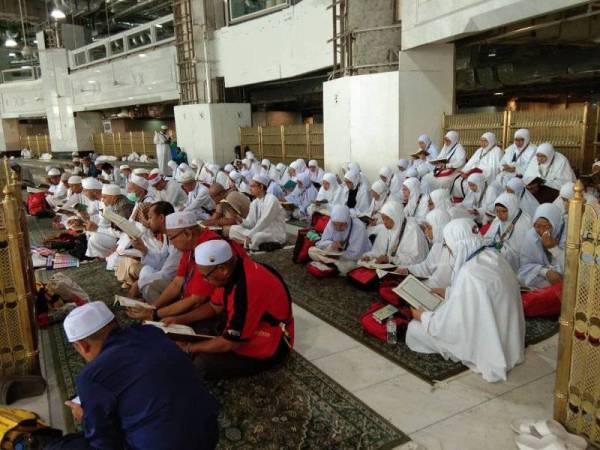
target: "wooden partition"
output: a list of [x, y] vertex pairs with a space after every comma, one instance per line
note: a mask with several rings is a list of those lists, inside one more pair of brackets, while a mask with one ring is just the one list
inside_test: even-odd
[[303, 158], [307, 161], [314, 159], [318, 161], [320, 166], [323, 167], [324, 161], [323, 134], [323, 124], [306, 124], [304, 125], [287, 125], [264, 127], [246, 127], [240, 129], [240, 141], [242, 149], [247, 146], [254, 152], [256, 157], [269, 159], [273, 163], [283, 162], [287, 164], [299, 158]]
[[126, 156], [134, 152], [140, 155], [147, 155], [151, 158], [156, 159], [155, 145], [153, 142], [154, 137], [153, 133], [146, 132], [142, 131], [138, 132], [133, 132], [104, 133], [97, 133], [92, 136], [91, 140], [95, 152], [99, 154], [119, 157]]
[[20, 149], [27, 147], [32, 151], [32, 157], [39, 157], [43, 153], [51, 153], [51, 148], [49, 136], [46, 134], [41, 135], [23, 135], [19, 136]]

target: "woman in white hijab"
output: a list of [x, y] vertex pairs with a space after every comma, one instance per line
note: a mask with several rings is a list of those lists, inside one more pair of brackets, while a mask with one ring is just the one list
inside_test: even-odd
[[443, 244], [443, 229], [451, 220], [450, 214], [440, 209], [434, 209], [428, 213], [422, 226], [426, 237], [431, 246], [428, 254], [425, 260], [419, 263], [410, 265], [397, 269], [396, 273], [403, 275], [411, 274], [419, 278], [424, 278], [426, 279], [422, 282], [431, 288], [447, 288], [450, 284], [452, 272], [451, 263], [451, 258], [447, 248]]
[[505, 151], [500, 163], [501, 167], [501, 171], [496, 178], [496, 183], [503, 188], [504, 188], [510, 179], [516, 176], [522, 177], [525, 173], [529, 164], [537, 151], [537, 146], [531, 143], [529, 130], [525, 129], [518, 129], [514, 134], [514, 141]]
[[420, 227], [413, 221], [406, 218], [404, 214], [404, 209], [401, 203], [391, 200], [381, 207], [382, 224], [377, 226], [372, 230], [376, 236], [372, 249], [363, 255], [362, 260], [367, 261], [374, 260], [379, 264], [391, 263], [397, 265], [406, 265], [418, 263], [424, 260], [427, 254], [428, 248], [427, 241]]
[[406, 178], [406, 171], [410, 164], [408, 160], [404, 159], [399, 159], [396, 164], [396, 167], [394, 171], [390, 186], [390, 190], [392, 194], [395, 198], [400, 198], [401, 196], [402, 183]]
[[350, 210], [353, 217], [356, 217], [362, 215], [368, 215], [371, 201], [368, 184], [366, 184], [362, 181], [360, 173], [352, 170], [345, 173], [344, 178], [345, 187], [344, 188], [344, 202]]
[[527, 190], [524, 183], [522, 179], [518, 177], [512, 177], [506, 184], [506, 192], [514, 194], [519, 198], [520, 204], [520, 208], [528, 215], [532, 218], [535, 213], [539, 204], [538, 200]]
[[297, 208], [293, 214], [295, 218], [306, 218], [308, 215], [308, 208], [315, 200], [317, 196], [317, 191], [313, 185], [308, 173], [303, 172], [297, 175], [297, 184], [293, 192], [285, 197], [286, 201], [294, 204]]
[[259, 173], [264, 176], [269, 177], [270, 177], [271, 161], [268, 159], [264, 159], [261, 161]]
[[555, 151], [554, 147], [549, 143], [543, 143], [536, 150], [535, 156], [530, 163], [523, 178], [534, 178], [538, 177], [544, 180], [544, 185], [556, 190], [559, 190], [566, 182], [575, 182], [575, 175], [567, 158], [560, 153]]
[[418, 137], [417, 142], [418, 147], [420, 151], [427, 152], [427, 160], [437, 159], [438, 155], [438, 150], [432, 142], [430, 138], [427, 134], [423, 134]]
[[444, 145], [437, 159], [431, 161], [442, 160], [447, 160], [447, 163], [434, 163], [435, 168], [432, 173], [427, 173], [423, 178], [430, 190], [434, 190], [440, 188], [450, 189], [455, 179], [459, 175], [457, 171], [464, 166], [466, 161], [466, 153], [463, 147], [459, 142], [459, 134], [455, 131], [448, 131], [444, 138]]
[[439, 353], [445, 358], [460, 361], [489, 382], [506, 380], [507, 372], [524, 360], [525, 323], [518, 280], [505, 259], [497, 251], [485, 247], [474, 222], [469, 219], [455, 219], [444, 228], [444, 241], [453, 257], [453, 273], [451, 285], [445, 292], [445, 301], [434, 311], [413, 310], [413, 320], [409, 324], [406, 336], [406, 344], [411, 350], [422, 353]]
[[315, 160], [310, 160], [308, 164], [308, 166], [310, 178], [313, 183], [318, 183], [316, 184], [321, 185], [324, 174], [324, 173], [323, 169], [319, 167], [318, 162]]
[[[309, 249], [309, 257], [314, 261], [318, 261], [333, 264], [337, 267], [341, 275], [345, 276], [348, 272], [356, 267], [358, 259], [366, 252], [370, 250], [371, 246], [364, 223], [359, 219], [351, 217], [350, 211], [348, 207], [344, 205], [336, 205], [332, 209], [330, 220], [324, 230], [320, 240], [316, 242], [314, 246]], [[343, 253], [337, 259], [333, 259], [327, 256], [327, 251], [334, 251]]]
[[279, 175], [279, 177], [277, 181], [281, 187], [282, 186], [284, 185], [290, 180], [290, 176], [288, 172], [288, 168], [285, 164], [281, 163], [277, 163], [276, 169]]
[[[570, 182], [563, 185], [559, 191], [559, 195], [553, 203], [555, 205], [560, 209], [564, 216], [568, 215], [568, 209], [569, 201], [574, 197], [574, 191], [575, 183]], [[598, 203], [594, 196], [584, 190], [584, 201], [587, 203], [594, 204]], [[567, 220], [565, 216], [565, 221]]]
[[428, 196], [421, 194], [421, 186], [419, 180], [416, 178], [408, 178], [403, 183], [402, 191], [405, 204], [404, 210], [406, 217], [412, 217], [419, 222], [424, 219], [428, 211]]
[[368, 178], [364, 173], [361, 168], [359, 164], [355, 162], [349, 162], [348, 165], [348, 171], [352, 172], [356, 172], [360, 174], [360, 178], [361, 182], [367, 186], [371, 185]]
[[431, 211], [435, 209], [439, 209], [445, 212], [449, 213], [453, 206], [450, 197], [449, 191], [446, 189], [437, 189], [429, 194], [428, 201], [428, 210]]
[[465, 210], [470, 214], [472, 218], [480, 223], [486, 223], [486, 212], [491, 209], [498, 194], [495, 188], [487, 183], [482, 173], [474, 173], [469, 176], [467, 180], [468, 184], [468, 193], [460, 204], [455, 207], [452, 214], [456, 214], [459, 209]]
[[520, 265], [518, 273], [519, 279], [522, 285], [533, 289], [544, 288], [554, 284], [562, 282], [562, 278], [564, 271], [564, 250], [566, 235], [563, 215], [559, 208], [552, 204], [547, 203], [539, 206], [533, 218], [533, 228], [530, 228], [526, 235], [520, 250]]
[[326, 172], [323, 176], [321, 187], [318, 192], [314, 204], [308, 207], [308, 213], [311, 215], [317, 210], [322, 213], [330, 214], [332, 208], [336, 205], [344, 203], [344, 189], [338, 182], [337, 178], [333, 173]]
[[371, 199], [371, 203], [369, 209], [368, 214], [371, 219], [372, 223], [381, 223], [380, 211], [383, 206], [389, 198], [390, 193], [388, 188], [384, 182], [380, 180], [376, 180], [373, 184], [370, 191]]
[[503, 192], [495, 201], [495, 213], [496, 217], [483, 238], [486, 245], [496, 248], [506, 259], [516, 274], [518, 272], [520, 264], [520, 250], [526, 235], [531, 228], [531, 217], [522, 211], [519, 205], [519, 200], [516, 195]]

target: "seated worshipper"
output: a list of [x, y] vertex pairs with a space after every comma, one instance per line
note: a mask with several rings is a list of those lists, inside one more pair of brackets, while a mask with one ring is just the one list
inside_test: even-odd
[[[414, 153], [410, 155], [411, 157], [412, 163], [411, 167], [417, 171], [417, 176], [420, 178], [433, 171], [434, 167], [428, 162], [436, 158], [431, 156], [426, 148], [421, 147], [422, 143], [419, 141], [419, 149]], [[436, 152], [437, 155], [437, 149]]]
[[371, 202], [369, 191], [369, 185], [363, 182], [360, 172], [349, 170], [344, 175], [344, 194], [345, 204], [350, 210], [353, 217], [356, 217], [362, 215], [368, 215]]
[[467, 178], [468, 188], [468, 193], [460, 204], [455, 206], [451, 215], [458, 214], [463, 214], [463, 217], [470, 217], [478, 223], [483, 224], [487, 222], [486, 212], [491, 209], [498, 194], [493, 186], [489, 185], [482, 173], [474, 173]]
[[526, 190], [541, 204], [546, 203], [550, 203], [554, 202], [559, 195], [559, 190], [546, 186], [544, 180], [539, 177], [533, 177], [529, 175], [523, 178], [522, 180], [526, 187]]
[[250, 205], [250, 210], [247, 217], [241, 223], [230, 226], [229, 235], [230, 238], [241, 243], [251, 250], [255, 250], [279, 247], [283, 246], [287, 239], [285, 223], [285, 212], [275, 196], [267, 193], [267, 187], [269, 183], [268, 178], [259, 175], [255, 175], [250, 184], [250, 190], [254, 198]]
[[[245, 376], [280, 367], [288, 357], [294, 342], [294, 327], [291, 298], [282, 277], [275, 271], [237, 253], [226, 240], [212, 240], [199, 245], [195, 251], [195, 260], [201, 277], [214, 287], [215, 291], [209, 303], [204, 304], [190, 312], [184, 322], [191, 323], [196, 332], [218, 336], [213, 339], [195, 343], [181, 343], [180, 347], [187, 353], [192, 355], [197, 370], [205, 378], [211, 380]], [[167, 323], [179, 323], [180, 318], [167, 319]]]
[[426, 160], [436, 159], [439, 153], [437, 147], [432, 142], [430, 137], [426, 134], [423, 134], [418, 137], [417, 141], [418, 149], [417, 153], [426, 155]]
[[82, 180], [82, 204], [86, 205], [86, 211], [79, 212], [79, 217], [75, 216], [76, 215], [65, 218], [64, 224], [66, 228], [76, 227], [77, 228], [84, 226], [84, 220], [89, 220], [99, 224], [101, 219], [99, 215], [100, 212], [103, 184], [94, 178], [89, 177]]
[[65, 201], [63, 205], [65, 207], [73, 207], [78, 204], [84, 204], [84, 197], [83, 193], [82, 178], [79, 176], [70, 176], [68, 179], [68, 193]]
[[390, 199], [381, 209], [382, 224], [375, 227], [372, 231], [376, 236], [372, 249], [364, 253], [360, 259], [365, 262], [373, 260], [378, 264], [385, 264], [389, 263], [403, 266], [422, 262], [425, 258], [429, 249], [425, 235], [417, 223], [405, 217], [404, 209], [401, 203]]
[[264, 176], [269, 177], [270, 177], [271, 163], [271, 161], [267, 159], [264, 159], [261, 161], [259, 173]]
[[210, 197], [208, 190], [201, 182], [195, 180], [193, 172], [189, 171], [182, 174], [177, 180], [181, 185], [181, 187], [186, 194], [187, 192], [187, 200], [183, 208], [183, 211], [191, 212], [195, 217], [197, 221], [204, 220], [210, 217], [211, 214], [214, 209], [214, 204]]
[[431, 288], [447, 288], [450, 284], [452, 274], [451, 257], [449, 252], [443, 241], [443, 229], [451, 220], [450, 215], [445, 211], [441, 209], [434, 209], [426, 215], [425, 220], [422, 224], [423, 231], [431, 247], [427, 256], [422, 262], [397, 268], [395, 272], [401, 275], [406, 275], [411, 274], [416, 277], [424, 279], [423, 283]]
[[189, 171], [193, 172], [193, 171], [187, 163], [180, 163], [175, 171], [174, 178], [176, 179], [182, 175], [184, 173]]
[[[95, 221], [93, 217], [86, 221], [84, 225], [87, 232], [87, 247], [86, 256], [92, 258], [106, 258], [115, 251], [121, 232], [117, 229], [107, 220], [99, 216]], [[133, 205], [126, 197], [122, 195], [119, 187], [115, 185], [106, 184], [101, 187], [102, 196], [103, 210], [109, 210], [128, 220], [131, 215], [133, 210]]]
[[140, 176], [133, 175], [128, 183], [127, 192], [127, 199], [135, 204], [129, 220], [140, 222], [144, 222], [145, 214], [151, 203], [154, 203], [155, 199], [150, 195], [149, 190], [150, 187], [147, 179]]
[[[562, 186], [559, 192], [559, 197], [552, 203], [559, 208], [565, 217], [565, 222], [567, 222], [567, 217], [569, 206], [569, 201], [574, 197], [574, 192], [575, 182], [568, 182]], [[587, 190], [583, 192], [584, 199], [584, 203], [597, 204], [596, 198], [590, 193]]]
[[90, 156], [84, 156], [81, 160], [81, 165], [84, 177], [95, 177], [98, 175], [98, 171], [96, 168], [95, 164], [92, 164]]
[[48, 170], [46, 180], [49, 186], [49, 187], [46, 193], [46, 200], [51, 207], [56, 207], [62, 204], [67, 194], [67, 187], [63, 183], [61, 177], [61, 173], [57, 168], [52, 168]]
[[132, 246], [143, 254], [140, 261], [141, 267], [137, 280], [133, 282], [127, 296], [134, 298], [141, 296], [147, 303], [154, 304], [162, 292], [175, 276], [181, 257], [181, 251], [173, 246], [166, 233], [166, 217], [175, 212], [170, 202], [158, 201], [151, 206], [147, 213], [148, 217], [146, 224], [149, 229], [159, 241], [159, 246], [155, 248], [144, 244], [142, 239], [132, 239]]
[[245, 194], [250, 195], [249, 188], [246, 183], [241, 173], [236, 170], [232, 170], [229, 174], [229, 176], [233, 183], [233, 188]]
[[462, 168], [466, 161], [466, 153], [463, 147], [459, 142], [459, 134], [455, 131], [448, 131], [444, 138], [444, 144], [437, 159], [429, 161], [434, 167], [433, 172], [426, 174], [423, 178], [430, 191], [441, 188], [450, 189], [455, 179], [459, 175], [458, 170]]
[[171, 179], [176, 179], [176, 175], [178, 168], [179, 164], [175, 161], [173, 160], [169, 160], [167, 164], [167, 165], [171, 172]]
[[501, 169], [501, 160], [503, 156], [503, 152], [501, 148], [496, 145], [496, 137], [494, 133], [486, 132], [480, 137], [480, 147], [472, 156], [463, 167], [460, 172], [462, 178], [457, 179], [453, 186], [452, 196], [463, 199], [466, 195], [468, 186], [466, 180], [470, 174], [480, 171], [484, 176], [487, 183], [491, 184], [496, 178]]
[[181, 315], [208, 301], [214, 290], [200, 275], [194, 262], [194, 248], [205, 241], [215, 239], [223, 239], [213, 231], [202, 229], [197, 223], [195, 217], [192, 213], [183, 211], [170, 214], [165, 218], [165, 224], [167, 239], [174, 248], [180, 251], [181, 255], [175, 276], [162, 291], [154, 303], [156, 310], [150, 310], [145, 308], [137, 307], [127, 309], [127, 314], [134, 319], [159, 321], [167, 317]]
[[405, 159], [401, 159], [397, 161], [395, 170], [390, 184], [390, 190], [393, 196], [397, 197], [401, 195], [402, 184], [406, 177], [406, 171], [409, 166], [409, 161]]
[[308, 164], [309, 174], [310, 178], [316, 189], [320, 189], [324, 173], [324, 169], [320, 168], [316, 160], [310, 160]]
[[436, 189], [429, 194], [428, 199], [428, 210], [431, 211], [435, 209], [440, 209], [450, 214], [453, 205], [451, 201], [449, 191], [446, 189]]
[[370, 186], [371, 183], [366, 175], [362, 170], [359, 164], [355, 162], [349, 162], [348, 165], [348, 171], [351, 172], [356, 172], [360, 174], [360, 182], [365, 184], [365, 186]]
[[566, 236], [566, 227], [562, 213], [558, 207], [550, 203], [539, 205], [533, 218], [533, 228], [529, 229], [520, 247], [520, 265], [518, 274], [521, 285], [533, 289], [545, 288], [562, 282], [564, 270], [564, 252]]
[[[332, 209], [329, 221], [319, 241], [312, 247], [308, 251], [309, 256], [312, 260], [335, 265], [340, 275], [344, 276], [357, 266], [357, 262], [363, 254], [370, 250], [371, 246], [366, 229], [365, 224], [359, 219], [351, 216], [349, 208], [344, 205], [335, 205]], [[329, 252], [342, 252], [340, 256], [333, 257], [329, 255]]]
[[22, 159], [31, 159], [32, 155], [32, 153], [30, 149], [27, 146], [23, 148], [20, 153]]
[[245, 158], [249, 160], [250, 161], [250, 165], [249, 169], [251, 170], [253, 174], [259, 174], [260, 172], [260, 163], [257, 161], [255, 156], [252, 151], [247, 150], [245, 153]]
[[276, 166], [276, 170], [278, 175], [279, 175], [279, 179], [277, 180], [278, 184], [282, 187], [290, 180], [290, 176], [288, 171], [288, 167], [284, 164], [279, 162]]
[[379, 171], [378, 175], [379, 179], [380, 180], [385, 183], [386, 187], [391, 191], [391, 187], [394, 174], [394, 172], [391, 168], [387, 166], [383, 166]]
[[452, 256], [453, 275], [450, 287], [446, 289], [433, 289], [445, 299], [434, 312], [413, 309], [413, 320], [409, 323], [406, 335], [406, 344], [411, 350], [421, 353], [439, 353], [445, 358], [461, 362], [489, 382], [505, 380], [508, 371], [524, 360], [525, 324], [518, 280], [503, 256], [496, 251], [485, 246], [476, 226], [471, 219], [454, 219], [444, 229], [444, 240]]
[[215, 168], [219, 168], [214, 170], [216, 170], [215, 183], [221, 184], [225, 189], [230, 189], [231, 185], [228, 173], [223, 170], [221, 170], [219, 166], [215, 164]]
[[505, 258], [515, 273], [518, 272], [520, 265], [520, 252], [526, 235], [531, 228], [531, 217], [521, 210], [519, 204], [519, 200], [516, 195], [503, 192], [495, 201], [495, 211], [496, 217], [489, 228], [484, 237], [484, 243], [488, 246], [496, 248]]
[[370, 191], [371, 201], [369, 209], [366, 215], [358, 217], [365, 222], [366, 226], [373, 226], [382, 223], [381, 219], [380, 210], [387, 201], [391, 199], [389, 190], [385, 183], [381, 180], [377, 180], [372, 185]]
[[520, 202], [519, 208], [525, 212], [529, 217], [533, 217], [540, 203], [538, 201], [533, 195], [526, 187], [522, 178], [516, 176], [511, 178], [506, 184], [506, 192], [514, 194], [519, 198]]
[[496, 183], [503, 188], [505, 188], [509, 180], [515, 177], [523, 177], [527, 169], [537, 150], [537, 146], [531, 143], [529, 130], [525, 129], [518, 129], [514, 134], [514, 141], [505, 151], [500, 163], [501, 167], [501, 171], [496, 178]]
[[229, 233], [230, 227], [244, 220], [248, 215], [250, 207], [250, 200], [247, 195], [240, 192], [234, 191], [228, 192], [223, 190], [220, 196], [220, 200], [216, 201], [213, 193], [211, 196], [215, 200], [216, 206], [214, 213], [209, 219], [202, 221], [202, 225], [207, 227], [214, 226], [222, 227], [221, 234], [225, 237], [229, 237]]
[[[544, 143], [536, 148], [535, 158], [530, 163], [523, 177], [532, 179], [539, 178], [543, 180], [543, 185], [557, 191], [566, 183], [575, 181], [575, 175], [567, 158], [563, 155], [555, 150], [553, 146], [549, 143]], [[543, 203], [540, 199], [540, 203]]]
[[132, 171], [129, 165], [124, 164], [119, 166], [119, 175], [117, 184], [123, 189], [125, 190], [127, 189], [127, 185], [131, 177], [132, 173]]
[[160, 174], [154, 174], [150, 176], [149, 181], [150, 186], [155, 190], [155, 201], [165, 201], [171, 204], [176, 208], [179, 209], [183, 207], [187, 201], [187, 194], [182, 189], [180, 184], [175, 180], [168, 180]]
[[286, 196], [280, 185], [271, 177], [269, 177], [269, 185], [267, 189], [267, 193], [274, 195], [279, 201], [285, 201]]
[[103, 161], [98, 167], [101, 172], [98, 178], [103, 182], [111, 184], [118, 184], [117, 174], [115, 171], [113, 166], [106, 161]]
[[420, 182], [417, 178], [408, 178], [403, 183], [402, 189], [404, 208], [404, 214], [408, 217], [412, 217], [418, 222], [423, 220], [428, 211], [428, 196], [422, 194]]
[[68, 340], [86, 362], [75, 381], [79, 401], [66, 401], [75, 421], [80, 423], [81, 432], [67, 435], [45, 447], [46, 450], [141, 449], [165, 450], [182, 449], [213, 450], [218, 442], [218, 402], [205, 389], [190, 360], [162, 330], [150, 325], [135, 325], [121, 328], [113, 314], [103, 302], [95, 301], [76, 308], [65, 318], [63, 325]]
[[323, 176], [321, 187], [318, 192], [314, 204], [310, 205], [307, 212], [311, 215], [316, 211], [329, 215], [331, 208], [337, 204], [344, 204], [344, 188], [339, 184], [336, 176], [330, 172], [326, 172]]
[[292, 217], [301, 219], [305, 218], [309, 215], [307, 209], [315, 200], [317, 196], [317, 191], [312, 182], [308, 173], [304, 172], [297, 175], [296, 180], [297, 183], [295, 189], [285, 197], [286, 202], [292, 203], [297, 208], [292, 212]]
[[146, 181], [149, 177], [149, 171], [145, 168], [140, 168], [142, 167], [138, 168], [135, 168], [132, 172], [132, 177], [133, 175], [146, 179]]

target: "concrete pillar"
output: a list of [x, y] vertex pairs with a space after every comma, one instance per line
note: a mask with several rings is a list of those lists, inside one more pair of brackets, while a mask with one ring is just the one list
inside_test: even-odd
[[18, 119], [2, 119], [0, 125], [0, 151], [5, 151], [20, 150], [20, 125]]
[[385, 165], [391, 165], [399, 156], [398, 115], [398, 72], [381, 73], [340, 78], [324, 83], [323, 88], [324, 132], [324, 152], [325, 166], [328, 171], [336, 172], [345, 161], [356, 161], [371, 180], [376, 179], [379, 169]]
[[430, 45], [399, 52], [399, 125], [400, 152], [402, 156], [407, 156], [416, 150], [417, 146], [416, 142], [419, 135], [428, 134], [439, 149], [442, 138], [442, 118], [444, 113], [452, 114], [454, 110], [455, 97], [454, 74], [454, 44], [445, 44], [441, 45]]
[[219, 103], [209, 104], [204, 104], [179, 105], [174, 108], [178, 145], [188, 154], [188, 160], [199, 158], [205, 161], [215, 162], [222, 165], [234, 158], [234, 147], [240, 144], [239, 128], [251, 126], [251, 109], [250, 104]]

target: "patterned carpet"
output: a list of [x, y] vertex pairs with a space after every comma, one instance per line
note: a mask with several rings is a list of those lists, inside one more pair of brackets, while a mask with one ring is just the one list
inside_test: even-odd
[[[292, 263], [292, 250], [282, 250], [274, 253], [255, 255], [254, 258], [275, 268], [282, 274], [291, 292], [294, 302], [328, 323], [424, 380], [430, 383], [447, 379], [468, 369], [462, 364], [443, 359], [440, 355], [419, 354], [411, 351], [402, 340], [395, 346], [391, 346], [363, 332], [357, 317], [367, 310], [372, 302], [377, 299], [377, 293], [360, 291], [347, 283], [341, 276], [324, 281], [309, 275], [304, 266]], [[556, 320], [537, 318], [526, 320], [526, 344], [530, 345], [551, 337], [558, 331], [558, 325]]]
[[[221, 402], [221, 435], [219, 449], [307, 449], [311, 448], [328, 449], [389, 449], [408, 442], [409, 438], [298, 354], [294, 352], [286, 366], [279, 370], [244, 379], [211, 383], [207, 387]], [[49, 336], [51, 348], [43, 351], [50, 351], [56, 368], [58, 382], [65, 400], [75, 395], [74, 380], [84, 363], [65, 338], [61, 325], [55, 324], [41, 331]], [[110, 303], [119, 289], [119, 284], [112, 273], [106, 271], [102, 262], [90, 262], [77, 269], [67, 269], [62, 272], [75, 280], [95, 300], [100, 300]], [[32, 241], [38, 243], [48, 231], [49, 220], [30, 220], [29, 227]], [[120, 322], [127, 322], [123, 314], [118, 313]]]

